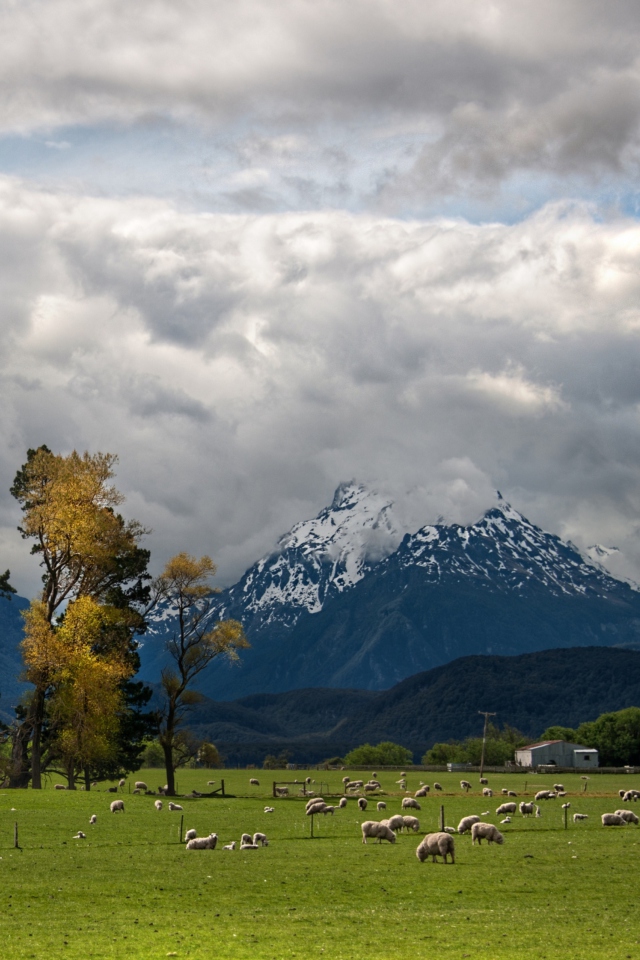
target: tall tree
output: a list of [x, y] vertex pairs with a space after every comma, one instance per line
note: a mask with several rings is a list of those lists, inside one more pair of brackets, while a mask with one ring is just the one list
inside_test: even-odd
[[10, 600], [12, 595], [18, 591], [9, 583], [10, 575], [10, 571], [8, 568], [3, 574], [0, 574], [0, 596]]
[[240, 623], [234, 620], [214, 621], [213, 616], [213, 596], [215, 592], [209, 581], [216, 571], [215, 565], [207, 555], [197, 559], [183, 552], [171, 559], [155, 584], [157, 595], [165, 603], [172, 618], [172, 631], [166, 647], [173, 664], [163, 669], [161, 675], [161, 703], [158, 709], [159, 741], [164, 752], [168, 795], [175, 795], [175, 774], [177, 755], [183, 752], [184, 732], [181, 728], [190, 708], [203, 698], [192, 686], [194, 680], [215, 658], [222, 655], [230, 659], [238, 659], [238, 650], [249, 646]]
[[[101, 630], [94, 652], [129, 661], [130, 675], [138, 667], [133, 635], [144, 630], [144, 604], [149, 595], [147, 567], [150, 554], [138, 545], [145, 531], [137, 521], [126, 522], [116, 510], [124, 498], [110, 483], [117, 458], [109, 453], [55, 455], [45, 445], [28, 451], [26, 462], [17, 473], [11, 492], [20, 504], [23, 515], [20, 531], [24, 538], [33, 540], [32, 553], [39, 556], [43, 572], [43, 589], [27, 619], [24, 645], [26, 676], [34, 688], [26, 713], [14, 733], [12, 786], [26, 786], [30, 777], [34, 788], [41, 788], [43, 734], [46, 718], [46, 704], [59, 677], [58, 646], [52, 641], [60, 625], [58, 621], [62, 608], [85, 596], [119, 610], [122, 617], [110, 630]], [[26, 755], [29, 739], [31, 743], [31, 759]]]

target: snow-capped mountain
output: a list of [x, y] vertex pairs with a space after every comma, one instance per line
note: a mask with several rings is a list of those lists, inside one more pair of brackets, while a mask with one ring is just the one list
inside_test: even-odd
[[[441, 522], [404, 534], [394, 516], [392, 503], [360, 483], [340, 484], [331, 505], [311, 520], [298, 523], [279, 542], [275, 551], [254, 564], [237, 583], [218, 595], [215, 617], [241, 620], [252, 648], [244, 651], [239, 666], [215, 661], [202, 681], [202, 691], [217, 700], [227, 700], [253, 693], [276, 692], [304, 687], [353, 687], [382, 690], [413, 674], [470, 654], [515, 654], [559, 647], [594, 645], [640, 647], [640, 593], [608, 574], [595, 557], [583, 557], [574, 545], [538, 528], [501, 498], [479, 520], [466, 526]], [[158, 672], [158, 636], [168, 627], [161, 610], [142, 648], [143, 676], [152, 680]]]

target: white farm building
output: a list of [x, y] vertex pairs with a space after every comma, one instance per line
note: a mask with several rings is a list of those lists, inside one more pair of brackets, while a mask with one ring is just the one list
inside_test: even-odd
[[520, 748], [515, 751], [516, 764], [528, 767], [535, 767], [549, 765], [561, 767], [590, 768], [597, 768], [599, 764], [598, 750], [560, 740], [550, 740], [533, 744]]

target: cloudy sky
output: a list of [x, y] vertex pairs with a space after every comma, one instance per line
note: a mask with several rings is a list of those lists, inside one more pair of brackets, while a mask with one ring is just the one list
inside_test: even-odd
[[0, 307], [2, 311], [0, 561], [25, 595], [37, 590], [37, 570], [15, 528], [19, 516], [7, 489], [29, 446], [118, 452], [118, 484], [127, 497], [126, 513], [148, 524], [155, 567], [177, 549], [210, 553], [219, 564], [220, 584], [231, 582], [297, 520], [316, 514], [342, 479], [359, 478], [396, 498], [413, 527], [436, 518], [471, 521], [490, 503], [496, 488], [531, 520], [586, 547], [595, 542], [619, 546], [612, 569], [640, 580], [640, 190], [640, 7], [635, 0], [349, 0], [5, 0], [0, 9]]

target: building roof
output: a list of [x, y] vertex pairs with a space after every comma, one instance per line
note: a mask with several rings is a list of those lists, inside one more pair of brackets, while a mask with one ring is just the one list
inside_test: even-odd
[[521, 747], [516, 749], [516, 753], [523, 750], [530, 750], [551, 745], [564, 743], [566, 745], [582, 752], [591, 752], [598, 753], [597, 749], [583, 746], [579, 744], [574, 744], [567, 741], [557, 739], [555, 740], [549, 740], [536, 743]]

